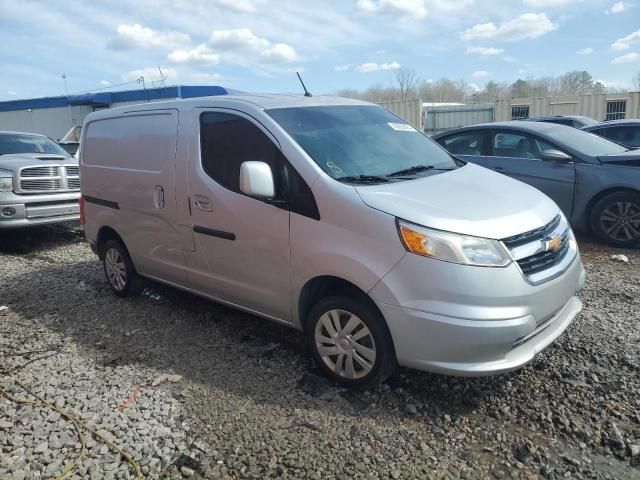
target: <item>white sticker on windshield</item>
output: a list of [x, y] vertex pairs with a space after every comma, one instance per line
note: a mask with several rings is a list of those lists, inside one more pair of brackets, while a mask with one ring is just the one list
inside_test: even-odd
[[408, 124], [394, 123], [388, 123], [389, 126], [395, 130], [400, 131], [412, 132], [416, 132], [416, 129], [412, 127], [412, 126]]

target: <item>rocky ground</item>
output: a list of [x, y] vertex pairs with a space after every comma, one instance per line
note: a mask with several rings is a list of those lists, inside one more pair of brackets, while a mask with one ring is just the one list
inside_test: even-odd
[[[505, 478], [640, 478], [640, 252], [618, 252], [581, 240], [589, 282], [581, 293], [585, 309], [566, 334], [527, 367], [516, 373], [485, 379], [461, 379], [403, 370], [375, 391], [357, 393], [339, 388], [318, 375], [304, 349], [300, 333], [154, 283], [138, 298], [120, 300], [110, 293], [99, 264], [76, 228], [56, 227], [0, 234], [0, 388], [7, 396], [0, 396], [0, 479], [55, 478], [82, 453], [82, 443], [70, 414], [83, 434], [84, 452], [70, 478], [111, 479], [136, 478], [135, 467], [146, 478], [310, 478], [314, 479]], [[629, 263], [610, 259], [613, 253], [627, 254]], [[48, 403], [24, 404], [21, 400], [38, 401], [34, 394]], [[129, 464], [115, 447], [133, 458]]]

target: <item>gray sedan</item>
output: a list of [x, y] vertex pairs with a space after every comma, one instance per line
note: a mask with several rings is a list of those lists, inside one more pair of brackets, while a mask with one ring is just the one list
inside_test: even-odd
[[575, 227], [591, 231], [603, 241], [616, 247], [637, 247], [640, 243], [640, 150], [632, 150], [598, 136], [567, 126], [538, 122], [514, 121], [471, 126], [440, 133], [433, 138], [456, 157], [492, 169], [536, 187], [555, 201]]

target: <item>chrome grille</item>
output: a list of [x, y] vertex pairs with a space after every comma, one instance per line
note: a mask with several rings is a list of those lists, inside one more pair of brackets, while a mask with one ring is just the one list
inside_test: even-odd
[[67, 166], [66, 169], [66, 173], [68, 177], [72, 177], [75, 176], [75, 177], [79, 176], [79, 167], [77, 166]]
[[503, 243], [519, 266], [522, 273], [530, 283], [539, 284], [552, 279], [564, 272], [572, 262], [577, 254], [577, 246], [569, 225], [564, 217], [558, 215], [549, 223], [539, 228], [517, 235], [503, 239]]
[[30, 177], [53, 177], [58, 176], [58, 166], [43, 166], [41, 167], [34, 167], [24, 168], [21, 173], [21, 177], [25, 178]]
[[21, 180], [21, 189], [24, 191], [54, 191], [61, 190], [62, 188], [60, 179], [32, 179], [28, 180]]
[[18, 186], [16, 190], [16, 194], [27, 194], [76, 191], [80, 189], [79, 168], [77, 165], [47, 165], [41, 166], [26, 167], [20, 170]]
[[547, 250], [517, 261], [523, 273], [528, 276], [545, 270], [555, 265], [564, 258], [569, 248], [569, 240], [568, 231], [562, 236], [561, 247], [557, 250]]

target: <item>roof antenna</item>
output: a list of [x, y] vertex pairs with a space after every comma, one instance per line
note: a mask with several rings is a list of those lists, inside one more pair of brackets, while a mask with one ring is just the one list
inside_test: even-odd
[[312, 95], [307, 89], [303, 81], [299, 72], [296, 72], [298, 78], [305, 92], [304, 96], [307, 97], [312, 97]]

